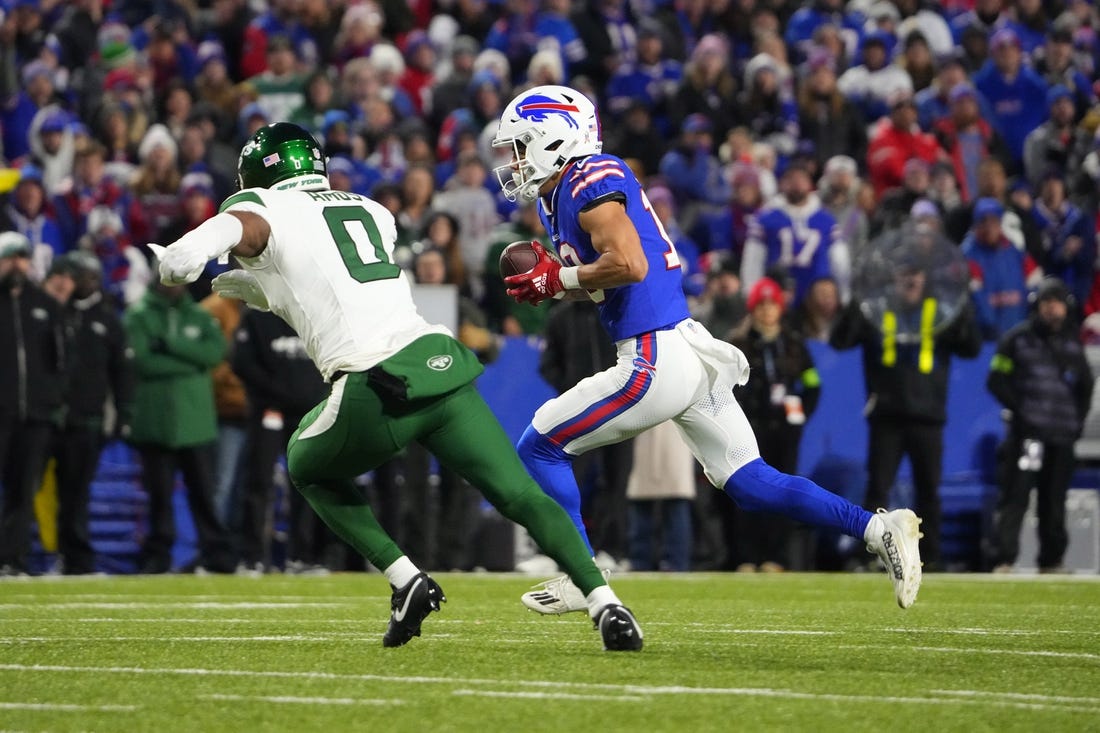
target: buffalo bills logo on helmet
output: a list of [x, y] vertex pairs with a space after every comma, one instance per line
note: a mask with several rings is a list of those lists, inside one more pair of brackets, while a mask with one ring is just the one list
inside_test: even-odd
[[542, 122], [548, 120], [550, 115], [559, 115], [565, 118], [573, 129], [579, 129], [579, 123], [568, 113], [579, 113], [580, 109], [574, 104], [560, 102], [550, 97], [542, 95], [531, 95], [519, 103], [516, 109], [519, 116], [524, 119], [536, 122]]

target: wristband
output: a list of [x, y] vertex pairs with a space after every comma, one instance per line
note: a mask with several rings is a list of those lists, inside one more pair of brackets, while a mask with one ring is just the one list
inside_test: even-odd
[[570, 267], [564, 267], [559, 270], [559, 278], [564, 289], [570, 290], [582, 288], [579, 282], [579, 266], [574, 266]]

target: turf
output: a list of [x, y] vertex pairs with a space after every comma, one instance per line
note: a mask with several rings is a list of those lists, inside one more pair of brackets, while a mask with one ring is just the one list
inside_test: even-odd
[[886, 576], [840, 574], [615, 576], [615, 588], [644, 624], [646, 647], [641, 653], [605, 653], [589, 620], [578, 614], [540, 618], [517, 603], [531, 579], [512, 575], [439, 575], [450, 602], [425, 622], [424, 635], [401, 649], [383, 649], [380, 641], [388, 613], [388, 587], [379, 575], [344, 574], [327, 577], [144, 577], [0, 581], [0, 731], [87, 731], [509, 731], [916, 730], [1079, 731], [1100, 729], [1100, 582], [1094, 578], [929, 575], [917, 605], [905, 612], [895, 607]]

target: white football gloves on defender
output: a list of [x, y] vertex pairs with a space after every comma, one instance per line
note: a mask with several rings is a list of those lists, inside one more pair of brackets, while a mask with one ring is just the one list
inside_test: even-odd
[[267, 298], [260, 284], [253, 274], [244, 270], [232, 270], [221, 274], [214, 278], [211, 284], [213, 291], [224, 297], [242, 300], [253, 309], [266, 312], [270, 310]]
[[205, 268], [209, 258], [199, 252], [175, 245], [167, 247], [153, 243], [148, 243], [148, 247], [156, 256], [159, 262], [158, 266], [161, 282], [167, 285], [183, 285], [197, 280]]
[[221, 213], [208, 220], [167, 247], [151, 243], [147, 245], [159, 260], [159, 272], [162, 283], [169, 285], [180, 285], [196, 281], [205, 269], [207, 262], [227, 254], [240, 242], [243, 235], [243, 227], [239, 218], [227, 213]]

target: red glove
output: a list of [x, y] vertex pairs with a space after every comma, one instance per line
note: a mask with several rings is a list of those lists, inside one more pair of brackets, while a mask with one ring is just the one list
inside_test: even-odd
[[548, 298], [552, 298], [564, 289], [560, 278], [561, 262], [547, 251], [538, 241], [532, 241], [532, 248], [538, 257], [538, 262], [529, 272], [505, 277], [504, 282], [510, 287], [505, 291], [518, 302], [526, 302], [536, 305]]

